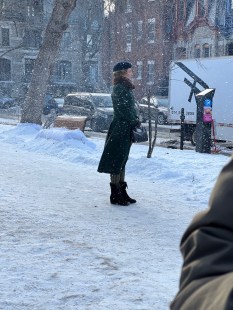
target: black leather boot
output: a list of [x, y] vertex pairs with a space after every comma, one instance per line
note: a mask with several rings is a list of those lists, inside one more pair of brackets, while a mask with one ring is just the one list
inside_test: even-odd
[[123, 205], [124, 206], [129, 205], [129, 203], [125, 198], [123, 194], [121, 193], [120, 186], [117, 186], [117, 184], [111, 183], [110, 182], [111, 191], [110, 200], [111, 204]]
[[136, 203], [136, 200], [131, 198], [132, 197], [129, 197], [126, 191], [127, 186], [128, 187], [126, 182], [120, 182], [120, 186], [121, 192], [125, 200], [129, 202], [130, 203]]

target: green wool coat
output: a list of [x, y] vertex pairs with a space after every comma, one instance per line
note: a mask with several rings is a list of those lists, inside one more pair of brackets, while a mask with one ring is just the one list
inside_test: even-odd
[[184, 234], [181, 241], [181, 250], [184, 261], [181, 274], [179, 291], [169, 308], [172, 310], [233, 310], [233, 158], [223, 169], [212, 192], [209, 203], [209, 209], [197, 215], [187, 229]]
[[107, 135], [105, 145], [99, 164], [98, 168], [98, 172], [104, 173], [115, 174], [119, 174], [125, 167], [128, 157], [130, 151], [131, 143], [131, 128], [138, 124], [138, 119], [136, 110], [135, 101], [132, 91], [132, 85], [129, 80], [125, 78], [121, 78], [120, 82], [113, 87], [112, 98], [114, 113], [113, 121], [110, 125]]

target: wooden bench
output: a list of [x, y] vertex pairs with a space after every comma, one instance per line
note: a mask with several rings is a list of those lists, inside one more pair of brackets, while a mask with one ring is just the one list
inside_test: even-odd
[[75, 129], [79, 129], [84, 132], [84, 130], [86, 125], [87, 117], [85, 116], [77, 116], [63, 115], [61, 116], [57, 116], [54, 122], [54, 127], [60, 127], [69, 129], [73, 130]]

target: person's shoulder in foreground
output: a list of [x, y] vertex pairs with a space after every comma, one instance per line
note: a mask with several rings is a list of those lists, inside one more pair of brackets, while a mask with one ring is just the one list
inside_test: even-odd
[[182, 267], [179, 291], [170, 306], [171, 310], [233, 310], [233, 159], [232, 159], [222, 170], [215, 185], [210, 198], [208, 210], [198, 214], [193, 220], [183, 235], [181, 242], [181, 250], [184, 262]]

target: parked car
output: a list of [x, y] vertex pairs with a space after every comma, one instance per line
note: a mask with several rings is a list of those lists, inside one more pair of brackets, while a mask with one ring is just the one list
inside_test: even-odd
[[64, 104], [64, 98], [57, 97], [53, 99], [56, 101], [59, 108], [62, 108]]
[[[156, 107], [158, 110], [158, 124], [161, 125], [165, 124], [168, 122], [169, 110], [169, 106], [168, 97], [165, 97], [153, 96], [150, 98], [150, 102], [151, 120], [155, 119], [156, 114]], [[138, 104], [139, 108], [139, 113], [140, 119], [144, 122], [148, 120], [149, 118], [147, 97], [143, 97], [139, 102]]]
[[15, 98], [5, 97], [1, 97], [0, 100], [0, 109], [7, 109], [17, 106], [17, 100]]
[[64, 105], [62, 109], [62, 114], [66, 114], [71, 115], [86, 116], [90, 124], [90, 128], [94, 131], [100, 131], [107, 130], [113, 118], [113, 109], [111, 95], [106, 93], [88, 93], [79, 92], [75, 93], [71, 93], [66, 96], [64, 101]]
[[46, 95], [45, 96], [44, 102], [43, 113], [44, 115], [48, 115], [51, 111], [53, 108], [57, 114], [59, 110], [58, 107], [58, 103], [52, 95], [48, 94]]
[[62, 111], [64, 104], [64, 98], [56, 97], [54, 99], [56, 102], [58, 107], [58, 111], [57, 114], [61, 114], [62, 112]]

